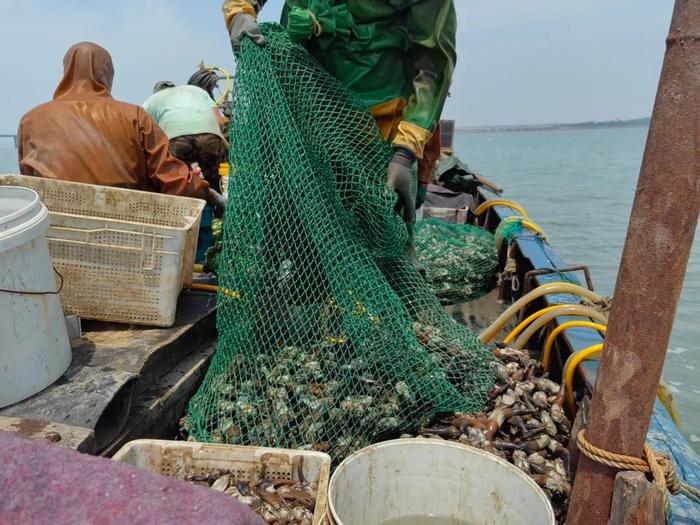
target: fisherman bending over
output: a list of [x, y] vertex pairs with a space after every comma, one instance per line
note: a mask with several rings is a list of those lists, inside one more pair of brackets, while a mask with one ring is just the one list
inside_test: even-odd
[[[203, 70], [191, 77], [204, 82], [203, 87], [196, 85], [175, 86], [171, 81], [159, 81], [154, 88], [154, 94], [145, 101], [143, 105], [146, 110], [157, 122], [169, 139], [169, 150], [171, 154], [189, 166], [197, 165], [201, 169], [206, 180], [213, 188], [220, 188], [219, 164], [227, 161], [228, 145], [222, 134], [221, 129], [225, 121], [208, 90], [212, 82], [215, 86], [217, 75], [209, 70]], [[201, 220], [195, 261], [204, 263], [207, 250], [214, 242], [211, 225], [215, 216], [220, 216], [224, 210], [217, 212], [208, 205], [203, 211]]]
[[169, 154], [167, 137], [154, 121], [141, 107], [114, 100], [110, 94], [114, 73], [111, 57], [105, 49], [93, 43], [79, 43], [70, 48], [64, 57], [64, 76], [57, 88], [53, 100], [30, 111], [21, 120], [18, 133], [20, 170], [22, 174], [62, 180], [158, 192], [175, 195], [202, 198], [224, 206], [223, 197], [211, 189], [197, 172], [193, 172], [183, 163]]
[[[447, 96], [456, 59], [455, 41], [456, 17], [453, 0], [287, 0], [281, 17], [292, 38], [305, 44], [307, 48], [324, 66], [367, 104], [383, 136], [394, 147], [394, 156], [387, 169], [387, 185], [398, 193], [398, 208], [407, 224], [411, 225], [415, 219], [416, 189], [413, 166], [419, 158], [419, 177], [422, 189], [429, 183], [439, 154], [439, 132], [434, 133]], [[264, 45], [264, 38], [257, 25], [256, 14], [267, 0], [225, 0], [223, 10], [235, 51], [244, 35], [259, 45]]]
[[[172, 82], [163, 81], [156, 84], [153, 95], [144, 102], [143, 107], [156, 121], [168, 137], [170, 153], [188, 165], [198, 164], [210, 185], [219, 189], [219, 165], [227, 160], [227, 144], [221, 131], [225, 121], [214, 101], [205, 89], [196, 85], [175, 86]], [[206, 75], [209, 71], [203, 70], [201, 73]]]

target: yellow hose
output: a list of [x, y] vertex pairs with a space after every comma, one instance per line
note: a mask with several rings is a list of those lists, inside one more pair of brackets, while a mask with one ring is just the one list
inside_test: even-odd
[[198, 284], [194, 283], [196, 284], [191, 284], [188, 288], [192, 290], [199, 291], [204, 291], [214, 293], [218, 293], [218, 287], [215, 285], [202, 284]]
[[191, 290], [200, 291], [204, 291], [214, 293], [220, 293], [225, 296], [238, 300], [242, 300], [242, 297], [240, 293], [236, 291], [214, 285], [202, 284], [191, 284], [188, 288]]
[[603, 344], [600, 343], [574, 353], [570, 355], [564, 367], [564, 386], [566, 390], [566, 398], [569, 409], [572, 416], [576, 413], [576, 407], [573, 395], [573, 385], [574, 373], [582, 361], [593, 357], [601, 353], [603, 349]]
[[555, 341], [557, 336], [566, 329], [576, 327], [583, 327], [596, 329], [597, 331], [606, 332], [608, 328], [604, 325], [587, 321], [582, 321], [578, 320], [576, 321], [570, 321], [562, 324], [555, 328], [548, 337], [544, 346], [541, 360], [545, 370], [549, 369], [551, 350]]
[[581, 286], [570, 283], [557, 282], [541, 285], [522, 297], [514, 303], [487, 328], [478, 336], [483, 343], [489, 343], [516, 314], [534, 300], [545, 295], [555, 293], [566, 293], [573, 294], [593, 302], [599, 301], [601, 296]]
[[676, 425], [681, 429], [684, 428], [680, 414], [680, 409], [670, 389], [670, 387], [663, 377], [662, 377], [657, 388], [657, 395], [660, 401]]
[[217, 106], [225, 100], [226, 100], [231, 90], [232, 80], [230, 75], [227, 70], [222, 67], [216, 68], [223, 73], [226, 78], [226, 82], [224, 91], [221, 96], [216, 102]]
[[503, 242], [502, 226], [511, 222], [520, 221], [522, 226], [527, 228], [536, 233], [542, 236], [546, 241], [546, 237], [543, 230], [535, 223], [529, 219], [525, 219], [518, 217], [509, 217], [501, 221], [495, 233], [496, 239], [496, 246], [499, 253]]
[[559, 310], [546, 313], [528, 327], [516, 340], [512, 347], [518, 349], [522, 349], [528, 342], [535, 333], [557, 317], [561, 316], [578, 315], [586, 317], [590, 317], [602, 323], [607, 323], [607, 317], [599, 311], [593, 308], [581, 305], [567, 305]]
[[546, 307], [537, 311], [518, 324], [508, 335], [504, 340], [504, 344], [510, 344], [514, 338], [518, 336], [529, 324], [548, 312], [556, 310], [569, 305], [570, 304], [557, 304], [552, 306]]
[[527, 212], [524, 207], [513, 201], [508, 200], [504, 199], [492, 199], [484, 202], [478, 206], [473, 215], [479, 216], [492, 207], [497, 206], [502, 206], [507, 207], [513, 209], [517, 211], [521, 214], [523, 218], [528, 218]]
[[216, 71], [220, 71], [225, 76], [226, 80], [225, 88], [222, 94], [215, 102], [217, 106], [221, 104], [224, 100], [226, 100], [231, 90], [232, 80], [230, 75], [227, 70], [222, 67], [214, 66], [206, 66], [202, 64], [200, 69], [206, 69]]
[[[576, 412], [576, 407], [573, 396], [573, 381], [575, 372], [582, 361], [595, 357], [603, 351], [603, 343], [592, 346], [570, 355], [564, 367], [564, 387], [566, 390], [566, 398], [568, 407], [570, 411], [570, 415], [574, 416]], [[679, 408], [665, 380], [661, 377], [657, 390], [657, 395], [660, 401], [665, 408], [676, 425], [682, 429], [682, 422]]]

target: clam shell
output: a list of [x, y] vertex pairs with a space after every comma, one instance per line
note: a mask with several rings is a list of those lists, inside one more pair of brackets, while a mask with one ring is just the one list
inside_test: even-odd
[[213, 489], [220, 492], [224, 492], [228, 489], [231, 484], [231, 477], [227, 474], [218, 478], [211, 487]]

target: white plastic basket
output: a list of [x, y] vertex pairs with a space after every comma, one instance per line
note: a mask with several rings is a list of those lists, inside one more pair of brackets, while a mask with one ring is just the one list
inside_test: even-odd
[[271, 480], [287, 480], [300, 481], [297, 474], [300, 461], [303, 457], [302, 470], [305, 479], [317, 485], [317, 491], [313, 525], [319, 525], [325, 522], [327, 507], [327, 495], [331, 461], [330, 456], [321, 452], [255, 447], [143, 439], [129, 442], [113, 456], [112, 460], [124, 463], [156, 473], [177, 478], [184, 474], [194, 476], [205, 476], [221, 470], [230, 471], [237, 482], [258, 482], [264, 467], [265, 477]]
[[423, 211], [423, 219], [433, 218], [437, 218], [451, 224], [465, 224], [467, 217], [467, 208], [440, 208], [424, 206], [421, 208]]
[[16, 175], [0, 175], [0, 185], [24, 186], [34, 189], [49, 210], [50, 224], [47, 237], [54, 266], [64, 279], [61, 301], [66, 313], [89, 319], [158, 326], [170, 326], [174, 323], [178, 296], [183, 286], [191, 282], [199, 225], [205, 201], [153, 193]]

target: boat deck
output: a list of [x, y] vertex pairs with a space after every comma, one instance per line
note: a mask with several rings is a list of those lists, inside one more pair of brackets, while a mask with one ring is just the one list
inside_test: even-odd
[[214, 350], [216, 337], [215, 322], [216, 295], [199, 292], [184, 292], [180, 297], [176, 322], [173, 327], [164, 329], [84, 321], [82, 338], [71, 341], [73, 360], [68, 370], [56, 383], [29, 399], [0, 410], [0, 430], [11, 430], [35, 439], [44, 437], [61, 445], [94, 454], [111, 455], [128, 441], [142, 437], [172, 438], [178, 416], [184, 412], [185, 406], [203, 378]]
[[[73, 360], [69, 369], [55, 384], [29, 399], [0, 411], [0, 429], [18, 433], [34, 439], [42, 439], [87, 453], [110, 456], [129, 441], [140, 438], [171, 438], [176, 432], [177, 422], [203, 378], [215, 349], [216, 338], [215, 319], [216, 295], [202, 292], [184, 292], [180, 298], [176, 323], [172, 328], [163, 329], [84, 321], [82, 338], [72, 341]], [[647, 439], [654, 449], [671, 457], [681, 478], [695, 486], [700, 485], [700, 460], [662, 405], [657, 401]], [[543, 238], [524, 232], [515, 241], [515, 255], [522, 278], [530, 270], [548, 270], [554, 273], [534, 275], [529, 283], [522, 279], [524, 287], [563, 280], [585, 285], [585, 279], [566, 269], [567, 264]], [[489, 324], [504, 308], [498, 301], [498, 290], [479, 300], [447, 309], [454, 318], [478, 331]], [[560, 336], [554, 353], [552, 378], [556, 380], [569, 354], [603, 341], [596, 331], [572, 328]], [[685, 497], [672, 497], [673, 524], [700, 523], [700, 507]], [[579, 393], [592, 392], [599, 360], [591, 359], [582, 364], [577, 386]], [[485, 224], [491, 231], [503, 219], [511, 215], [512, 209], [496, 206], [490, 211]], [[564, 294], [552, 294], [541, 299], [533, 308], [539, 308], [552, 304], [577, 301], [576, 297]], [[480, 199], [493, 197], [484, 189]], [[578, 318], [561, 317], [559, 323]], [[509, 301], [508, 290], [499, 290]]]

